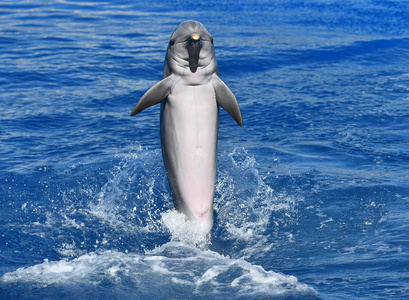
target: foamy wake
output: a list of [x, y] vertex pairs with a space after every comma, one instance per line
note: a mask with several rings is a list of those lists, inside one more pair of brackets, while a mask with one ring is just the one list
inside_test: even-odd
[[253, 265], [242, 259], [232, 259], [209, 250], [203, 251], [193, 246], [177, 242], [170, 242], [144, 254], [128, 253], [109, 251], [102, 253], [88, 253], [70, 261], [65, 260], [50, 262], [46, 260], [43, 263], [4, 274], [0, 279], [0, 285], [3, 289], [14, 288], [17, 292], [24, 289], [28, 296], [45, 295], [48, 288], [58, 288], [61, 295], [77, 296], [82, 299], [85, 291], [96, 291], [92, 294], [102, 300], [115, 295], [128, 298], [170, 298], [175, 295], [179, 298], [234, 299], [264, 299], [274, 297], [297, 297], [306, 296], [313, 297], [317, 295], [315, 290], [304, 284], [298, 282], [297, 278], [264, 270], [261, 266]]

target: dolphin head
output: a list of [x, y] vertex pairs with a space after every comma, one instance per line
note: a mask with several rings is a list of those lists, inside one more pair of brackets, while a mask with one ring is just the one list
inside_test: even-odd
[[[207, 74], [215, 72], [217, 72], [217, 67], [213, 45], [213, 38], [203, 25], [199, 22], [190, 20], [182, 23], [177, 27], [171, 36], [167, 52], [165, 67], [165, 77], [173, 73], [178, 75], [194, 73], [203, 68], [210, 67], [207, 71]], [[186, 73], [187, 69], [190, 73]]]

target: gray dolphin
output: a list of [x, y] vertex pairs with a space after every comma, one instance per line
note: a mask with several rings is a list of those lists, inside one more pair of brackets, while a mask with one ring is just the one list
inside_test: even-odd
[[161, 103], [160, 125], [162, 153], [168, 179], [171, 189], [175, 208], [186, 215], [188, 219], [199, 224], [209, 232], [213, 225], [213, 206], [216, 177], [216, 162], [218, 131], [219, 105], [226, 110], [241, 127], [243, 122], [239, 105], [235, 97], [228, 87], [218, 76], [218, 69], [215, 57], [212, 36], [200, 22], [190, 20], [182, 23], [177, 27], [171, 36], [166, 55], [163, 80], [156, 84], [147, 91], [138, 102], [132, 111], [131, 117], [155, 104]]

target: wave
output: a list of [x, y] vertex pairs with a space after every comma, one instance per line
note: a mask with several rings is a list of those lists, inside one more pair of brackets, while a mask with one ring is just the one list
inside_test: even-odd
[[42, 263], [31, 267], [21, 268], [3, 275], [0, 280], [2, 288], [12, 287], [11, 297], [23, 294], [23, 299], [43, 295], [48, 288], [57, 291], [58, 296], [80, 299], [85, 299], [91, 296], [100, 299], [107, 299], [113, 296], [121, 298], [134, 299], [180, 299], [184, 298], [241, 299], [262, 299], [296, 297], [308, 296], [312, 297], [317, 295], [315, 290], [299, 282], [295, 277], [264, 270], [261, 266], [253, 265], [242, 259], [233, 259], [209, 250], [203, 251], [193, 246], [178, 242], [169, 242], [144, 254], [109, 251], [98, 253], [89, 253], [72, 260], [51, 261], [46, 260]]

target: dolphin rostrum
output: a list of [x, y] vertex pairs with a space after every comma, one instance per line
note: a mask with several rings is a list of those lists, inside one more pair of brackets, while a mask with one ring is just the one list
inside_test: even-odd
[[213, 225], [213, 206], [216, 177], [216, 162], [218, 131], [219, 105], [226, 110], [241, 127], [243, 122], [239, 105], [234, 95], [223, 81], [219, 78], [213, 43], [213, 38], [203, 25], [199, 22], [190, 20], [182, 23], [177, 27], [171, 36], [166, 55], [163, 80], [156, 84], [147, 91], [138, 102], [132, 111], [131, 117], [155, 104], [161, 103], [160, 125], [162, 153], [167, 175], [173, 198], [175, 208], [186, 215], [188, 219], [197, 223], [210, 232]]

